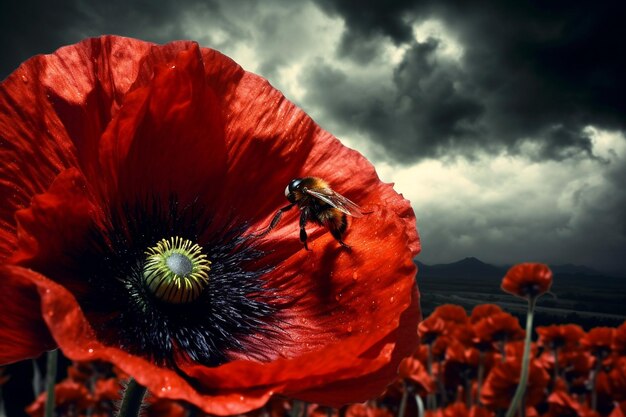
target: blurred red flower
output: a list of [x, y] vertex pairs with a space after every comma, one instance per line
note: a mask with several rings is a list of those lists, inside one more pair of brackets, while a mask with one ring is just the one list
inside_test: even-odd
[[603, 359], [607, 357], [611, 351], [614, 340], [615, 329], [608, 327], [597, 327], [590, 330], [580, 341], [582, 346], [598, 358]]
[[474, 307], [470, 316], [469, 319], [472, 324], [474, 324], [483, 319], [496, 314], [503, 312], [502, 308], [495, 304], [482, 304]]
[[430, 317], [436, 317], [440, 318], [446, 322], [454, 323], [460, 325], [466, 325], [469, 319], [466, 312], [464, 308], [460, 306], [451, 304], [445, 304], [435, 308]]
[[[109, 36], [88, 40], [27, 61], [0, 85], [0, 254], [3, 289], [0, 296], [0, 363], [16, 361], [57, 346], [72, 360], [105, 360], [118, 366], [159, 397], [186, 400], [213, 414], [235, 414], [259, 407], [275, 392], [333, 406], [373, 397], [393, 378], [401, 359], [416, 350], [419, 313], [413, 258], [420, 249], [414, 215], [408, 202], [379, 180], [371, 164], [356, 152], [344, 147], [261, 78], [247, 72], [222, 54], [185, 40], [161, 46], [125, 38]], [[350, 224], [346, 240], [353, 249], [342, 248], [323, 228], [311, 231], [311, 252], [303, 250], [297, 234], [297, 213], [289, 212], [271, 234], [260, 240], [254, 236], [285, 203], [283, 190], [291, 179], [311, 175], [321, 177], [372, 213]]]
[[524, 330], [521, 327], [517, 318], [506, 312], [496, 313], [477, 322], [473, 326], [475, 333], [475, 343], [480, 346], [486, 346], [498, 342], [508, 342], [523, 339], [525, 334]]
[[[85, 415], [88, 409], [94, 405], [93, 398], [85, 386], [77, 382], [70, 380], [64, 380], [56, 385], [54, 390], [55, 394], [55, 409], [58, 415]], [[32, 417], [44, 417], [45, 405], [47, 396], [45, 392], [38, 396], [36, 400], [24, 410]]]
[[503, 279], [501, 287], [504, 291], [523, 298], [534, 298], [549, 291], [552, 284], [552, 273], [547, 265], [538, 263], [522, 263], [511, 267]]
[[417, 358], [409, 357], [402, 360], [398, 369], [398, 376], [403, 379], [411, 382], [417, 388], [417, 392], [424, 393], [428, 393], [435, 390], [435, 382], [431, 376], [429, 376], [425, 367]]
[[624, 323], [615, 329], [613, 336], [613, 340], [611, 348], [616, 354], [622, 356], [626, 356], [626, 320]]
[[[481, 398], [482, 404], [494, 410], [501, 409], [507, 409], [512, 399], [520, 379], [521, 363], [521, 358], [512, 358], [494, 365], [489, 374], [481, 391]], [[537, 364], [531, 360], [530, 365], [528, 382], [526, 392], [525, 402], [526, 406], [534, 406], [543, 400], [545, 396], [545, 390], [549, 381], [549, 376], [547, 372]]]
[[548, 412], [542, 415], [545, 417], [566, 417], [570, 416], [575, 417], [600, 417], [600, 414], [586, 406], [576, 399], [571, 397], [564, 389], [559, 389], [554, 391], [549, 395], [547, 400], [548, 404]]
[[572, 324], [567, 324], [563, 325], [537, 326], [535, 330], [539, 337], [537, 342], [539, 346], [543, 346], [549, 349], [566, 348], [571, 348], [577, 346], [585, 334], [584, 330], [578, 325]]
[[427, 344], [432, 344], [440, 336], [447, 333], [448, 329], [444, 320], [435, 316], [431, 315], [418, 324], [418, 332], [422, 343]]
[[348, 406], [345, 412], [345, 417], [393, 417], [393, 414], [389, 410], [381, 408], [367, 404], [353, 404]]

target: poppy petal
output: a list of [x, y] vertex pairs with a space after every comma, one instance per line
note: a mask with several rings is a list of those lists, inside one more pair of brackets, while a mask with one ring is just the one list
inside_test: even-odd
[[34, 272], [15, 266], [5, 265], [0, 268], [0, 280], [2, 280], [2, 291], [0, 291], [0, 364], [5, 364], [29, 358], [37, 357], [43, 352], [54, 348], [55, 344], [50, 335], [41, 314], [39, 293], [28, 277]]
[[18, 223], [19, 250], [15, 252], [11, 258], [11, 262], [17, 263], [28, 262], [29, 266], [38, 268], [45, 271], [53, 265], [71, 265], [75, 262], [69, 249], [80, 247], [95, 221], [99, 216], [99, 209], [88, 196], [87, 185], [83, 176], [77, 168], [71, 168], [58, 175], [47, 192], [33, 197], [31, 204], [28, 208], [17, 211], [15, 215]]
[[226, 157], [221, 116], [217, 98], [205, 79], [203, 63], [198, 45], [194, 43], [179, 44], [187, 47], [177, 52], [171, 61], [155, 63], [152, 67], [153, 75], [147, 85], [138, 84], [127, 95], [118, 114], [111, 122], [103, 134], [100, 146], [100, 158], [106, 174], [111, 177], [116, 189], [109, 191], [109, 195], [121, 194], [123, 201], [131, 201], [155, 195], [176, 195], [181, 204], [188, 204], [200, 196], [209, 201], [216, 199], [214, 183], [220, 183], [226, 171]]

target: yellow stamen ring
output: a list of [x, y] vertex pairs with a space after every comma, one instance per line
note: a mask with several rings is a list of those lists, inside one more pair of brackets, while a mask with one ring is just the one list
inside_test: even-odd
[[200, 246], [186, 239], [178, 237], [163, 239], [145, 252], [147, 257], [143, 269], [143, 277], [146, 287], [156, 298], [168, 303], [178, 304], [192, 302], [198, 298], [209, 281], [210, 262], [202, 251]]

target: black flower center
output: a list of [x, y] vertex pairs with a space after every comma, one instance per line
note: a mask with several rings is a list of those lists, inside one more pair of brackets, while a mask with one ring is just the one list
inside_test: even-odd
[[143, 268], [143, 279], [147, 288], [155, 297], [164, 302], [176, 304], [192, 302], [198, 298], [209, 281], [208, 275], [211, 263], [203, 253], [200, 247], [189, 240], [175, 237], [169, 240], [163, 239], [145, 252], [147, 258]]

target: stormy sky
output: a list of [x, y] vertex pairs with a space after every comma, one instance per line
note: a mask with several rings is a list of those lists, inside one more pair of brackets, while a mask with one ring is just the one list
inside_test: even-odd
[[396, 182], [396, 189], [410, 199], [416, 212], [424, 249], [419, 259], [427, 264], [454, 261], [471, 255], [496, 265], [527, 261], [582, 264], [626, 277], [626, 55], [624, 51], [626, 3], [594, 1], [384, 1], [292, 0], [136, 1], [108, 0], [104, 2], [35, 0], [4, 3], [0, 15], [0, 79], [6, 76], [27, 58], [91, 36], [113, 33], [162, 43], [177, 39], [193, 39], [231, 56], [246, 69], [261, 74], [325, 128], [372, 160], [383, 180]]

